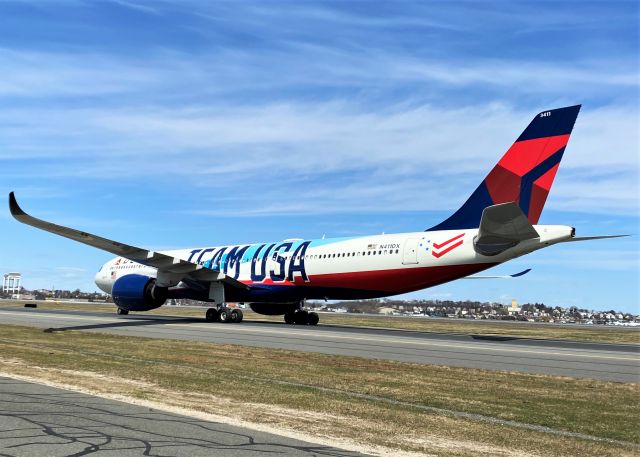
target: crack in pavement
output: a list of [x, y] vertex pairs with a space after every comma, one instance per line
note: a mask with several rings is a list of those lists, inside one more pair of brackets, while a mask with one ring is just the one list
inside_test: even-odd
[[48, 455], [82, 456], [98, 453], [114, 455], [175, 456], [195, 456], [202, 455], [231, 456], [262, 455], [350, 457], [363, 456], [358, 453], [300, 441], [229, 425], [210, 422], [149, 409], [139, 406], [6, 378], [0, 378], [0, 456], [32, 456]]

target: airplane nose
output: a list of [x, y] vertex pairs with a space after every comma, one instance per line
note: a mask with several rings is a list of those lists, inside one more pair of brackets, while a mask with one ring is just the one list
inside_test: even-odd
[[106, 276], [102, 271], [102, 269], [94, 276], [94, 281], [98, 288], [102, 290], [102, 291], [106, 293], [110, 293], [111, 292], [109, 286]]
[[95, 284], [99, 287], [98, 288], [102, 289], [101, 278], [101, 272], [97, 272], [94, 278], [94, 280]]

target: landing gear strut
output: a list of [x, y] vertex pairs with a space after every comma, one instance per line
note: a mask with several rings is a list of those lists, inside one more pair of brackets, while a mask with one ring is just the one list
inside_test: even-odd
[[206, 310], [205, 318], [207, 322], [237, 323], [241, 322], [243, 319], [243, 312], [239, 309], [232, 309], [225, 307], [218, 308], [210, 308]]

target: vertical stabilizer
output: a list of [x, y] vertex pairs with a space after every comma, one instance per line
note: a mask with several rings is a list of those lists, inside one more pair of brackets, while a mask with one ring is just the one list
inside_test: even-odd
[[516, 202], [531, 224], [537, 224], [580, 109], [581, 105], [567, 107], [545, 111], [537, 114], [531, 122], [465, 203], [452, 216], [428, 230], [449, 230], [466, 229], [479, 227], [482, 212], [487, 207], [503, 203]]

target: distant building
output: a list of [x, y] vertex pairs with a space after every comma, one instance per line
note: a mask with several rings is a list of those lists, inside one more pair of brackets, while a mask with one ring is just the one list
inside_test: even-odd
[[3, 288], [3, 292], [8, 293], [12, 295], [12, 297], [15, 296], [19, 299], [20, 298], [21, 282], [21, 273], [14, 272], [4, 273]]
[[518, 314], [521, 312], [521, 308], [518, 305], [518, 303], [516, 299], [512, 299], [511, 305], [507, 310], [510, 315], [514, 314]]

